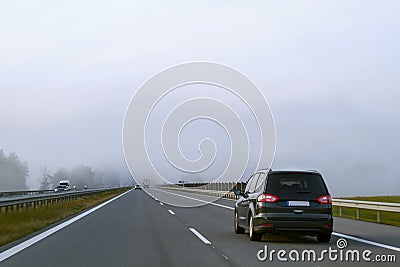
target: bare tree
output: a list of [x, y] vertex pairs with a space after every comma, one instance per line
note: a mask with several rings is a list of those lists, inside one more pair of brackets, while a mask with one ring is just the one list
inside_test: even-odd
[[41, 170], [41, 175], [42, 173], [40, 180], [40, 187], [38, 187], [42, 190], [52, 189], [54, 186], [54, 178], [50, 173], [50, 171], [46, 168], [48, 167], [43, 167]]

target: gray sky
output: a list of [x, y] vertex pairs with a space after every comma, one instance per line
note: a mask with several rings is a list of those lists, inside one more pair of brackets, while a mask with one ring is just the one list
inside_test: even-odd
[[257, 1], [250, 3], [243, 1], [141, 1], [48, 1], [21, 1], [0, 1], [0, 146], [6, 153], [16, 152], [23, 161], [28, 161], [31, 172], [29, 186], [36, 188], [40, 168], [46, 166], [53, 170], [62, 166], [69, 167], [82, 164], [98, 167], [125, 168], [121, 140], [121, 129], [125, 110], [133, 93], [150, 76], [169, 66], [194, 60], [213, 61], [231, 66], [241, 71], [253, 80], [266, 95], [274, 115], [277, 129], [277, 149], [274, 168], [318, 169], [324, 174], [333, 195], [357, 195], [400, 194], [400, 176], [397, 169], [400, 147], [397, 139], [400, 134], [400, 18], [398, 14], [400, 3], [396, 1]]

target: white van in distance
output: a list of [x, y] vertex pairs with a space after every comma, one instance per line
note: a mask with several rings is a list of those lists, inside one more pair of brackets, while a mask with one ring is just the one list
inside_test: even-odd
[[64, 190], [69, 191], [70, 189], [70, 184], [69, 180], [61, 180], [59, 183], [60, 186], [66, 186], [66, 189]]

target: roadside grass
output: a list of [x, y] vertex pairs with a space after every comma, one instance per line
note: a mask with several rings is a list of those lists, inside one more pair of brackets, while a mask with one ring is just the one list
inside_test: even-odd
[[[343, 199], [355, 200], [370, 201], [379, 202], [400, 203], [400, 196], [374, 196], [370, 197], [347, 197]], [[381, 211], [381, 221], [380, 223], [389, 225], [400, 226], [400, 213], [392, 212]], [[377, 222], [377, 211], [364, 209], [359, 209], [360, 220], [372, 222]], [[356, 208], [342, 207], [342, 218], [357, 219], [356, 212]], [[333, 212], [334, 216], [339, 217], [339, 207], [333, 206]]]
[[84, 196], [72, 201], [55, 204], [28, 209], [21, 210], [7, 213], [3, 212], [0, 215], [0, 247], [13, 241], [17, 240], [37, 231], [57, 222], [108, 200], [128, 190], [129, 189], [118, 189], [116, 190], [100, 193], [90, 196]]

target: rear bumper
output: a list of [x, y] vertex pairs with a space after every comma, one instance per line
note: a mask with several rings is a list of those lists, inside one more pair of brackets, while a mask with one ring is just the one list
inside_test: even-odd
[[316, 219], [309, 218], [308, 220], [269, 220], [264, 216], [256, 216], [254, 219], [254, 231], [258, 233], [288, 232], [294, 232], [304, 234], [332, 233], [333, 229], [333, 218], [329, 218], [322, 220], [320, 218]]

